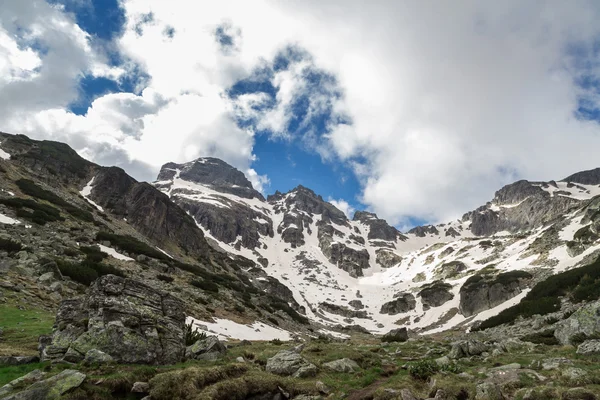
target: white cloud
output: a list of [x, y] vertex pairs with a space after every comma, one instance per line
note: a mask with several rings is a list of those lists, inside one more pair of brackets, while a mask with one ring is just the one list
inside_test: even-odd
[[[306, 60], [276, 74], [271, 81], [279, 90], [275, 109], [258, 114], [252, 106], [267, 101], [262, 95], [245, 95], [232, 104], [223, 91], [289, 46], [303, 48], [311, 55], [310, 64], [334, 74], [345, 95], [330, 105], [353, 122], [349, 125], [331, 125], [331, 132], [324, 139], [307, 129], [306, 142], [328, 160], [340, 159], [352, 166], [363, 185], [362, 200], [373, 211], [395, 223], [405, 223], [409, 216], [437, 221], [453, 217], [488, 200], [501, 185], [517, 178], [556, 179], [578, 170], [596, 167], [600, 136], [599, 124], [575, 118], [579, 98], [584, 98], [593, 106], [598, 106], [598, 92], [580, 88], [575, 82], [583, 77], [598, 79], [600, 61], [594, 46], [600, 36], [599, 7], [595, 2], [457, 2], [437, 3], [434, 9], [428, 2], [393, 2], [331, 1], [248, 2], [244, 1], [201, 2], [148, 0], [122, 0], [128, 20], [125, 32], [115, 45], [131, 62], [139, 64], [150, 77], [145, 91], [125, 96], [107, 95], [95, 100], [85, 117], [63, 111], [77, 96], [77, 78], [86, 73], [117, 77], [131, 70], [110, 68], [89, 44], [89, 38], [59, 9], [40, 2], [9, 2], [10, 8], [0, 16], [0, 114], [5, 122], [5, 129], [42, 136], [65, 137], [96, 159], [113, 160], [109, 152], [128, 165], [157, 167], [167, 161], [185, 161], [200, 155], [220, 157], [244, 171], [252, 170], [254, 131], [237, 126], [234, 117], [257, 118], [259, 128], [269, 128], [282, 137], [291, 114], [289, 107], [295, 96], [307, 94], [303, 71]], [[225, 24], [235, 35], [235, 51], [224, 52], [213, 36], [217, 27]], [[319, 110], [327, 99], [315, 95], [310, 110]], [[43, 55], [31, 44], [41, 39], [50, 51]], [[258, 189], [267, 181], [246, 172]], [[24, 36], [16, 30], [15, 19], [26, 27]], [[165, 35], [169, 27], [174, 28], [174, 35]]]
[[328, 202], [335, 206], [337, 208], [341, 211], [345, 213], [348, 218], [352, 219], [353, 215], [356, 210], [355, 208], [351, 206], [348, 202], [342, 199], [340, 199], [336, 200], [330, 197], [329, 196], [328, 201]]

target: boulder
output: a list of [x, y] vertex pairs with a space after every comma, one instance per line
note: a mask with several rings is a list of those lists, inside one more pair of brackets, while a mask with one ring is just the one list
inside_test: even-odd
[[150, 386], [148, 382], [135, 382], [132, 387], [131, 392], [134, 393], [149, 393], [150, 389]]
[[565, 320], [561, 321], [556, 324], [555, 336], [562, 345], [572, 344], [573, 337], [578, 336], [582, 336], [592, 337], [596, 335], [600, 335], [600, 300], [589, 303], [575, 311], [570, 317]]
[[191, 345], [187, 347], [185, 353], [186, 359], [203, 360], [207, 360], [214, 361], [227, 352], [226, 346], [220, 342], [217, 336], [209, 336], [205, 338], [200, 340]]
[[577, 354], [586, 355], [596, 355], [600, 354], [600, 340], [587, 340], [578, 346], [577, 350]]
[[480, 341], [473, 339], [468, 340], [463, 340], [453, 343], [450, 353], [448, 355], [449, 358], [454, 359], [458, 359], [468, 357], [481, 355], [483, 353], [489, 351], [489, 346]]
[[87, 352], [83, 361], [85, 365], [94, 365], [105, 364], [110, 363], [114, 361], [113, 357], [99, 350], [96, 349], [92, 349]]
[[460, 299], [459, 308], [460, 312], [463, 316], [468, 317], [489, 309], [493, 308], [518, 295], [528, 284], [532, 276], [528, 273], [523, 271], [512, 271], [492, 276], [482, 274], [474, 275], [467, 279], [460, 290]]
[[387, 302], [382, 305], [380, 310], [380, 314], [384, 314], [395, 315], [400, 313], [404, 313], [415, 309], [416, 303], [414, 295], [407, 293], [399, 293], [394, 296], [395, 300]]
[[184, 356], [185, 348], [184, 330], [185, 322], [184, 303], [172, 295], [160, 291], [138, 281], [105, 274], [90, 286], [85, 296], [79, 298], [64, 300], [58, 310], [50, 345], [47, 337], [41, 337], [39, 347], [41, 360], [80, 362], [91, 349], [98, 350], [110, 356], [119, 363], [168, 364], [180, 362]]
[[476, 389], [476, 393], [475, 400], [505, 400], [505, 398], [502, 394], [501, 390], [496, 384], [488, 382], [477, 384]]
[[406, 327], [395, 329], [394, 329], [385, 334], [382, 338], [382, 342], [404, 342], [408, 340], [408, 331]]
[[572, 388], [562, 393], [561, 400], [596, 400], [598, 399], [596, 395], [590, 391], [584, 388]]
[[300, 355], [298, 350], [293, 349], [291, 350], [285, 350], [281, 351], [271, 358], [267, 359], [266, 371], [275, 374], [283, 376], [292, 376], [296, 378], [307, 377], [316, 375], [317, 369], [315, 365], [311, 363]]
[[39, 362], [40, 360], [38, 356], [0, 356], [0, 365], [7, 366], [14, 366], [27, 364]]
[[29, 385], [35, 382], [42, 380], [45, 375], [46, 374], [38, 369], [32, 371], [27, 374], [16, 379], [1, 387], [0, 388], [0, 398], [4, 398], [16, 388], [14, 387], [22, 387], [25, 385]]
[[355, 361], [347, 358], [336, 360], [323, 364], [323, 367], [336, 372], [344, 372], [349, 373], [359, 371], [360, 367]]

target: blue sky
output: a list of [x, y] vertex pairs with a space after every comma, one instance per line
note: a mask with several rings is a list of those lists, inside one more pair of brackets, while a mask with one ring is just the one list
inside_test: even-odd
[[518, 179], [551, 180], [598, 166], [597, 150], [600, 144], [600, 6], [593, 2], [567, 3], [556, 0], [531, 4], [517, 0], [477, 3], [442, 3], [434, 13], [426, 2], [377, 1], [312, 2], [291, 0], [285, 2], [230, 0], [215, 2], [176, 0], [33, 0], [5, 3], [0, 18], [0, 117], [5, 131], [67, 142], [84, 156], [103, 165], [119, 165], [140, 180], [153, 180], [162, 163], [183, 162], [202, 156], [218, 157], [244, 171], [255, 186], [266, 194], [304, 185], [350, 209], [369, 209], [402, 229], [425, 222], [448, 222], [492, 199], [497, 189]]

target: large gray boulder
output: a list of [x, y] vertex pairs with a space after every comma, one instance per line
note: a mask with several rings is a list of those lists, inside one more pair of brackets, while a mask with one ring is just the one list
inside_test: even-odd
[[285, 350], [281, 351], [271, 358], [267, 360], [266, 371], [275, 374], [283, 376], [291, 376], [297, 378], [302, 378], [316, 375], [317, 367], [301, 356], [295, 348], [291, 350]]
[[557, 327], [555, 331], [555, 336], [562, 345], [572, 344], [572, 339], [576, 336], [592, 337], [596, 335], [600, 335], [600, 300], [587, 304], [576, 311], [567, 319], [557, 323]]
[[169, 294], [157, 290], [140, 282], [111, 275], [101, 277], [94, 282], [83, 297], [63, 301], [58, 310], [50, 344], [40, 343], [41, 360], [80, 362], [90, 350], [96, 349], [110, 356], [119, 363], [168, 364], [177, 363], [183, 359], [185, 348], [184, 330], [185, 322], [184, 304], [178, 299]]
[[408, 340], [408, 331], [406, 327], [395, 329], [394, 329], [385, 334], [382, 338], [382, 342], [404, 342]]
[[209, 336], [204, 339], [199, 340], [195, 343], [187, 347], [185, 353], [186, 359], [204, 360], [208, 360], [212, 361], [217, 359], [227, 352], [226, 346], [220, 342], [217, 336]]

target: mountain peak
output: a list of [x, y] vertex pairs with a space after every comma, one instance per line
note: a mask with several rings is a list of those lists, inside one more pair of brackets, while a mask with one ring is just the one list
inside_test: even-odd
[[573, 174], [561, 180], [564, 182], [569, 182], [587, 185], [600, 185], [600, 168], [595, 168], [595, 169], [583, 171]]
[[262, 195], [254, 189], [251, 183], [242, 172], [224, 161], [220, 159], [211, 157], [202, 157], [187, 163], [180, 164], [174, 163], [168, 163], [162, 166], [157, 178], [158, 181], [168, 181], [177, 178], [190, 182], [209, 186], [218, 191], [234, 194], [246, 198], [258, 198], [263, 199]]

